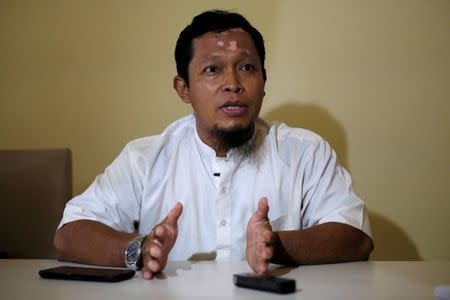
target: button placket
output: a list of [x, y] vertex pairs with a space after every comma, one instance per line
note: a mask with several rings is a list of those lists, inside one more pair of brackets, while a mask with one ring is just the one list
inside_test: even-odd
[[233, 161], [231, 160], [222, 159], [219, 161], [217, 161], [220, 166], [221, 173], [219, 187], [219, 192], [217, 206], [218, 210], [217, 229], [217, 238], [218, 245], [217, 259], [228, 259], [230, 255], [231, 239], [231, 206], [230, 183], [230, 177], [232, 173]]

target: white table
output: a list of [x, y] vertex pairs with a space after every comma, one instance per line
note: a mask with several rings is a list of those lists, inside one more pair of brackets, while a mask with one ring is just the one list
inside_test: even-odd
[[133, 279], [117, 283], [102, 283], [41, 279], [38, 274], [39, 269], [68, 264], [51, 260], [10, 260], [0, 259], [0, 299], [8, 300], [21, 299], [74, 299], [78, 300], [99, 299], [198, 299], [202, 297], [206, 299], [344, 299], [434, 299], [434, 288], [438, 285], [450, 285], [450, 262], [364, 262], [311, 266], [306, 266], [290, 269], [271, 266], [272, 271], [284, 277], [293, 278], [297, 280], [297, 292], [293, 294], [280, 295], [235, 287], [232, 281], [232, 273], [248, 272], [249, 268], [245, 262], [217, 262], [213, 261], [195, 262], [170, 262], [164, 272], [154, 279], [149, 281], [144, 279], [139, 271]]

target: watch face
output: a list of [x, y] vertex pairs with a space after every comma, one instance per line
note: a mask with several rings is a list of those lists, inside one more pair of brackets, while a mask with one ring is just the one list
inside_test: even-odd
[[127, 249], [126, 254], [126, 260], [129, 265], [134, 265], [138, 259], [140, 254], [140, 244], [138, 241], [134, 241], [136, 242], [131, 243]]

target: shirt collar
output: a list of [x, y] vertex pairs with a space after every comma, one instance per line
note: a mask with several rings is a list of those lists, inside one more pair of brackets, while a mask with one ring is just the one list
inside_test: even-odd
[[194, 123], [194, 136], [197, 147], [199, 152], [202, 157], [207, 157], [216, 156], [216, 154], [215, 150], [208, 145], [203, 142], [199, 136], [197, 129], [196, 123]]

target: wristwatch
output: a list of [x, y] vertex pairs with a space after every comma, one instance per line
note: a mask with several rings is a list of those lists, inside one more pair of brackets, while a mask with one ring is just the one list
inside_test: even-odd
[[143, 242], [146, 237], [146, 236], [142, 235], [138, 235], [130, 241], [125, 251], [125, 264], [128, 269], [139, 270], [142, 268], [142, 259], [141, 250]]

